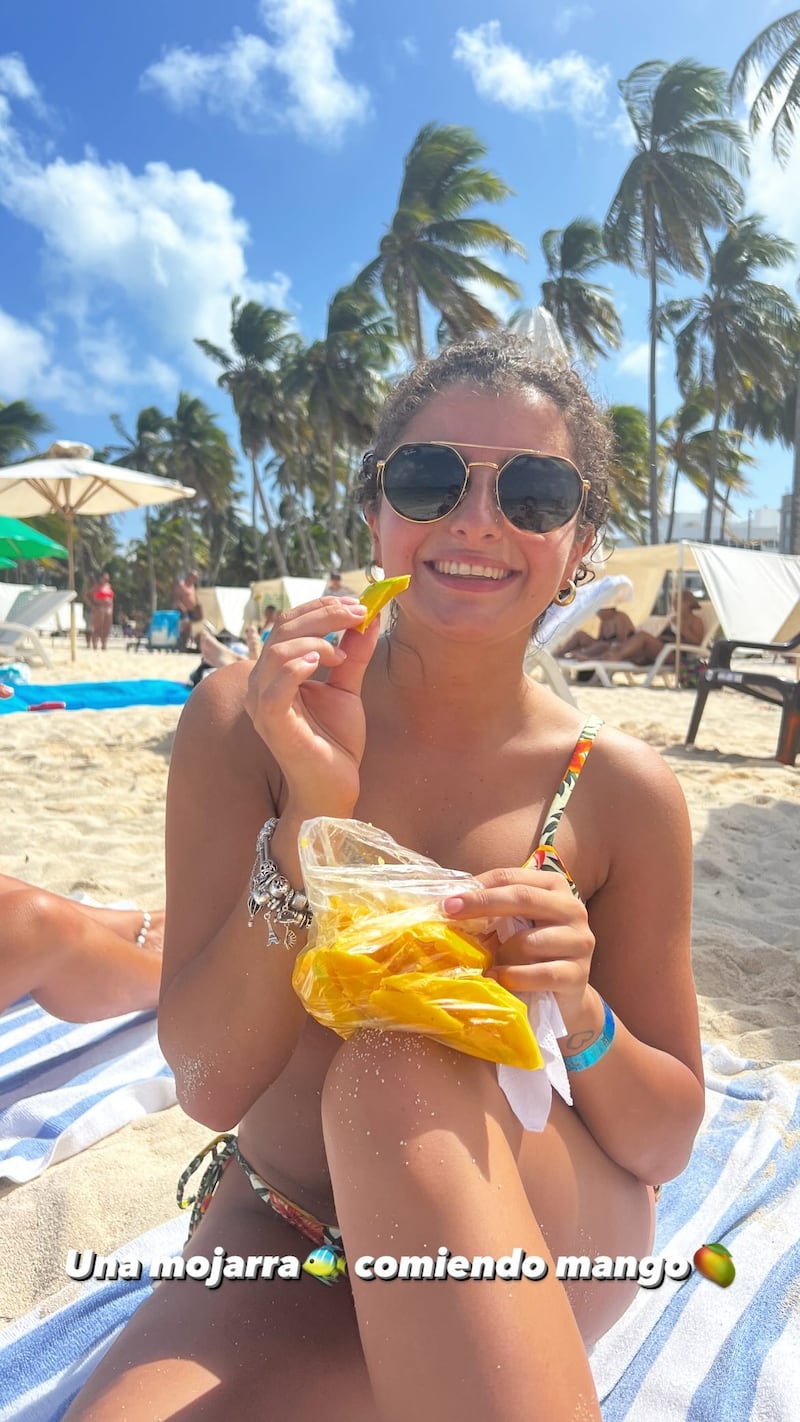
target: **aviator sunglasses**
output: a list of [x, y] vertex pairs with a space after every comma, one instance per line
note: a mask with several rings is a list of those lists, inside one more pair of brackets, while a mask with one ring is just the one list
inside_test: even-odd
[[[543, 534], [565, 526], [577, 514], [591, 485], [567, 458], [525, 450], [516, 452], [501, 464], [484, 459], [467, 462], [456, 449], [445, 442], [402, 444], [376, 465], [379, 487], [391, 508], [402, 518], [411, 522], [425, 523], [439, 520], [451, 514], [465, 496], [473, 466], [495, 470], [495, 497], [499, 510], [514, 527], [524, 532]], [[475, 445], [489, 452], [499, 452], [500, 447]]]

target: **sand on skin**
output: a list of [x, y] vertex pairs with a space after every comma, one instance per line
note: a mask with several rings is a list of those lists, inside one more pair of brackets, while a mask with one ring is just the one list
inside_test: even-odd
[[[693, 692], [621, 686], [612, 690], [578, 687], [579, 706], [659, 748], [680, 780], [689, 806], [695, 845], [694, 961], [704, 1041], [723, 1040], [743, 1057], [792, 1063], [791, 1071], [800, 1070], [800, 976], [797, 969], [800, 914], [800, 770], [775, 763], [778, 710], [726, 693], [710, 697], [695, 749], [682, 746], [693, 700]], [[164, 903], [164, 804], [169, 755], [181, 708], [145, 708], [1, 717], [4, 750], [0, 824], [0, 871], [65, 894], [83, 891], [104, 902], [130, 898], [149, 907]], [[175, 1108], [135, 1122], [84, 1153], [51, 1168], [36, 1181], [0, 1190], [4, 1222], [0, 1244], [0, 1321], [19, 1316], [43, 1299], [48, 1309], [80, 1289], [80, 1284], [65, 1285], [64, 1262], [68, 1248], [93, 1248], [101, 1255], [176, 1214], [175, 1185], [183, 1166], [213, 1134]], [[163, 677], [182, 681], [197, 664], [196, 656], [81, 651], [74, 668], [60, 646], [53, 671], [34, 673], [38, 682]]]

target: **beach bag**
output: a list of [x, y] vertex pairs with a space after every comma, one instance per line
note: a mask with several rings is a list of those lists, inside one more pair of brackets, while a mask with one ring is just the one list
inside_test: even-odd
[[456, 924], [446, 918], [439, 905], [449, 895], [481, 885], [469, 875], [446, 868], [396, 843], [388, 834], [360, 821], [320, 817], [302, 823], [298, 844], [304, 883], [313, 913], [308, 946], [297, 958], [292, 983], [311, 1016], [346, 1039], [359, 1028], [369, 1027], [422, 1034], [463, 1053], [502, 1064], [534, 1070], [544, 1063], [523, 1001], [484, 974], [493, 956], [475, 934], [492, 931], [492, 924]]
[[696, 655], [689, 654], [681, 656], [678, 678], [678, 684], [680, 688], [685, 689], [696, 690], [701, 682], [702, 673], [707, 669], [707, 662]]

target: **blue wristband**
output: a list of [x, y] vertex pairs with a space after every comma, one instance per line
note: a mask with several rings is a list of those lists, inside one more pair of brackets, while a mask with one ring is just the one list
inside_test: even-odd
[[615, 1033], [615, 1020], [609, 1005], [602, 999], [604, 1008], [604, 1021], [602, 1031], [599, 1037], [588, 1047], [583, 1052], [563, 1058], [565, 1068], [568, 1072], [575, 1073], [586, 1070], [596, 1064], [608, 1051], [614, 1039]]

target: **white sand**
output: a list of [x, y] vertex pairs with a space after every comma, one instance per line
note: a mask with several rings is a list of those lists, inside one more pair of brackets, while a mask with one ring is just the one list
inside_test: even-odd
[[[800, 771], [774, 762], [779, 712], [740, 696], [720, 692], [709, 699], [695, 750], [682, 746], [694, 693], [619, 687], [612, 690], [578, 687], [580, 705], [661, 749], [682, 784], [690, 810], [696, 850], [694, 956], [704, 1040], [722, 1039], [743, 1056], [787, 1061], [800, 1059], [800, 976], [798, 972], [800, 827]], [[130, 897], [149, 907], [162, 905], [164, 801], [169, 754], [180, 708], [145, 708], [0, 717], [4, 747], [0, 826], [0, 871], [65, 894], [83, 890], [103, 902]], [[4, 1223], [0, 1245], [0, 1319], [17, 1316], [64, 1285], [63, 1263], [68, 1247], [93, 1248], [102, 1254], [176, 1213], [174, 1189], [181, 1168], [212, 1133], [174, 1108], [131, 1125], [85, 1153], [52, 1168], [36, 1181], [1, 1191]], [[163, 677], [182, 681], [197, 663], [197, 656], [82, 651], [74, 668], [60, 645], [54, 671], [34, 673], [38, 682]]]

